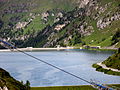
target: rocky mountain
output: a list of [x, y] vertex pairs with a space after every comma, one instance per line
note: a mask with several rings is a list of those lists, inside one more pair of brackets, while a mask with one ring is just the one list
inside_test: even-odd
[[120, 1], [118, 0], [65, 0], [26, 0], [28, 1], [20, 0], [1, 0], [0, 3], [1, 7], [0, 8], [1, 15], [0, 16], [0, 36], [3, 40], [15, 43], [16, 46], [21, 47], [56, 47], [57, 45], [64, 46], [82, 46], [86, 45], [93, 46], [110, 47], [115, 48], [120, 46], [120, 36], [118, 32], [119, 32], [120, 20]]

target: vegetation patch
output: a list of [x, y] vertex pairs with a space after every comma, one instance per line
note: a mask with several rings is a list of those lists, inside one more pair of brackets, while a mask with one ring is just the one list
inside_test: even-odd
[[10, 75], [8, 72], [1, 68], [0, 69], [0, 87], [2, 88], [6, 86], [8, 89], [9, 90], [30, 90], [30, 84], [28, 80], [24, 86], [23, 82], [20, 82], [16, 80], [12, 77]]
[[96, 71], [103, 72], [106, 74], [113, 75], [115, 75], [120, 76], [120, 72], [117, 72], [110, 70], [105, 69], [100, 66], [96, 64], [93, 64], [92, 67], [97, 69], [96, 70]]
[[91, 86], [87, 85], [82, 85], [84, 86], [62, 86], [48, 87], [32, 87], [31, 90], [98, 90], [96, 89]]
[[106, 60], [102, 63], [104, 64], [108, 67], [120, 70], [120, 52], [118, 51], [119, 52], [111, 56]]

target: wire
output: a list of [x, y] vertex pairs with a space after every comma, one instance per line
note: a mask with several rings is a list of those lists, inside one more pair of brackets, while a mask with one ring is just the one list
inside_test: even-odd
[[66, 73], [72, 76], [84, 81], [90, 84], [92, 83], [76, 75], [62, 69], [54, 65], [40, 59], [31, 55], [27, 53], [17, 49], [17, 51], [24, 53], [24, 54], [33, 58], [39, 61], [44, 63], [57, 69], [64, 72], [65, 73]]

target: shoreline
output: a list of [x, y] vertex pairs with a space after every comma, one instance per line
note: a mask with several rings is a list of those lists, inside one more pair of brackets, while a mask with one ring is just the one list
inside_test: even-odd
[[[91, 86], [91, 84], [88, 84], [84, 85], [64, 85], [58, 86], [60, 85], [56, 86], [30, 86], [34, 88], [35, 87], [40, 87], [44, 88], [49, 87], [69, 87], [74, 86], [72, 87], [83, 86]], [[116, 83], [117, 84], [106, 84], [109, 85], [120, 85], [120, 84]]]
[[[46, 51], [59, 50], [63, 50], [70, 49], [74, 49], [74, 47], [66, 47], [54, 48], [36, 48], [28, 47], [26, 48], [16, 48], [19, 50], [24, 51]], [[12, 50], [8, 49], [0, 49], [0, 52], [9, 52], [13, 51], [13, 52], [18, 50], [15, 49], [10, 49]]]
[[108, 67], [104, 64], [103, 65], [101, 61], [100, 63], [95, 63], [100, 66], [104, 69], [110, 70], [116, 72], [120, 72], [120, 70]]
[[[90, 48], [78, 47], [80, 48], [76, 47], [71, 47], [67, 46], [69, 47], [64, 47], [50, 48], [35, 48], [31, 47], [23, 48], [16, 48], [19, 50], [24, 51], [46, 51], [59, 50], [57, 51], [62, 50], [72, 49], [76, 49], [85, 50], [83, 49], [88, 50], [94, 50], [107, 51], [115, 51], [119, 48], [111, 48], [113, 49], [108, 48], [104, 48], [94, 49]], [[11, 51], [13, 52], [18, 51], [15, 49], [10, 49], [12, 50], [8, 49], [0, 49], [0, 52], [11, 52]]]
[[[38, 87], [40, 86], [36, 87], [31, 87], [31, 89], [29, 90], [69, 90], [67, 89], [74, 90], [80, 90], [78, 89], [83, 90], [97, 90], [97, 86], [96, 89], [94, 86], [90, 85], [69, 85], [67, 86], [46, 86], [40, 87], [42, 86]], [[115, 89], [119, 89], [120, 88], [120, 84], [107, 84], [108, 87], [111, 87]]]
[[95, 71], [102, 72], [105, 74], [111, 75], [120, 76], [120, 71], [117, 70], [112, 68], [107, 68], [109, 67], [105, 68], [104, 67], [106, 66], [102, 65], [103, 66], [99, 65], [98, 64], [98, 63], [94, 64], [91, 66], [97, 70]]

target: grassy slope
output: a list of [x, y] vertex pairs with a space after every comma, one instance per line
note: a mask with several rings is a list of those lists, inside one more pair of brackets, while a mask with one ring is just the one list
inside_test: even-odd
[[[11, 77], [9, 73], [1, 68], [0, 69], [0, 87], [6, 85], [7, 86], [9, 90], [25, 90], [25, 86], [20, 83], [20, 82], [16, 80], [12, 77]], [[2, 79], [2, 84], [1, 82]], [[5, 85], [5, 83], [6, 83], [6, 84]]]
[[[14, 4], [25, 4], [27, 2], [29, 5], [29, 3], [32, 4], [36, 4], [35, 8], [34, 6], [30, 7], [32, 6], [27, 6], [31, 9], [29, 10], [33, 12], [38, 12], [47, 10], [55, 8], [61, 8], [65, 10], [70, 10], [74, 7], [76, 7], [72, 4], [76, 2], [76, 0], [58, 0], [60, 1], [56, 0], [25, 0], [27, 1], [22, 0], [7, 0], [3, 3], [2, 3], [2, 7], [0, 7], [0, 9], [4, 9], [9, 7], [10, 6]], [[0, 1], [1, 2], [3, 1]]]
[[[94, 88], [89, 85], [82, 85], [80, 86], [62, 86], [48, 87], [32, 87], [31, 90], [98, 90]], [[107, 85], [115, 89], [119, 88], [120, 88], [120, 84], [114, 84], [110, 85]], [[118, 89], [118, 90], [119, 90], [120, 89]]]
[[82, 86], [63, 86], [49, 87], [32, 87], [31, 90], [98, 90], [93, 88], [93, 87], [86, 85]]
[[[5, 2], [0, 8], [1, 11], [9, 8], [9, 7], [13, 10], [18, 10], [18, 8], [16, 7], [11, 7], [11, 5], [15, 5], [28, 4], [32, 4], [30, 7], [29, 5], [24, 8], [30, 9], [29, 10], [28, 14], [29, 13], [31, 12], [36, 13], [40, 13], [44, 12], [48, 10], [57, 9], [62, 9], [66, 11], [70, 11], [71, 10], [75, 7], [74, 2], [75, 4], [75, 1], [67, 0], [58, 0], [60, 1], [56, 0], [25, 0], [27, 1], [21, 0], [7, 0], [10, 2]], [[11, 15], [16, 15], [17, 14], [10, 14], [10, 15], [8, 14], [7, 13], [6, 18], [3, 17], [3, 19], [6, 19]], [[19, 15], [22, 13], [17, 13]]]
[[[33, 9], [32, 12], [36, 13], [40, 13], [44, 12], [48, 10], [59, 9], [66, 11], [71, 11], [74, 7], [75, 9], [74, 3], [73, 5], [72, 1], [68, 0], [58, 0], [60, 1], [56, 0], [50, 0], [52, 1], [48, 0], [37, 0], [34, 2], [40, 4], [36, 7], [38, 8]], [[49, 17], [49, 19], [47, 23], [45, 24], [44, 25], [41, 19], [41, 16], [37, 17], [36, 17], [30, 25], [26, 28], [24, 30], [26, 33], [28, 30], [33, 31], [31, 30], [39, 31], [45, 28], [47, 26], [45, 25], [51, 24], [49, 25], [53, 25], [54, 21], [53, 22], [54, 18], [53, 17]]]
[[[90, 26], [91, 24], [94, 28], [94, 33], [93, 33], [90, 35], [84, 38], [83, 39], [84, 42], [88, 45], [102, 46], [102, 47], [106, 46], [110, 46], [112, 42], [111, 41], [113, 34], [115, 34], [117, 28], [119, 28], [120, 19], [119, 21], [113, 21], [111, 25], [111, 26], [105, 28], [101, 30], [100, 30], [96, 27], [96, 23], [98, 23], [94, 20], [90, 20], [89, 17], [86, 17], [86, 19], [90, 24], [91, 22]], [[111, 2], [112, 2], [112, 5], [108, 7], [106, 11], [99, 16], [104, 17], [107, 13], [111, 11], [113, 14], [115, 12], [118, 6], [119, 2], [118, 1], [108, 0], [101, 0], [99, 4], [99, 5], [103, 6], [108, 3]], [[96, 12], [93, 12], [93, 16], [94, 14]], [[109, 15], [112, 16], [112, 14]]]
[[[0, 20], [1, 18], [3, 22], [4, 20], [4, 28], [8, 27], [8, 24], [11, 23], [14, 25], [19, 21], [24, 21], [28, 19], [29, 18], [30, 18], [29, 14], [31, 13], [40, 14], [47, 11], [48, 10], [58, 9], [66, 11], [71, 11], [74, 7], [75, 9], [76, 4], [75, 6], [76, 0], [71, 1], [73, 0], [9, 0], [3, 4], [2, 5], [0, 8], [0, 13], [3, 10], [10, 8], [13, 10], [18, 10], [18, 9], [23, 7], [16, 8], [18, 7], [11, 7], [11, 5], [19, 5], [26, 4], [27, 1], [27, 4], [32, 4], [30, 7], [29, 5], [23, 8], [29, 9], [29, 11], [24, 13], [19, 13], [7, 14], [3, 14], [5, 15], [0, 18]], [[55, 19], [51, 18], [49, 19], [48, 23], [44, 24], [43, 23], [41, 19], [41, 16], [39, 16], [35, 18], [32, 23], [29, 24], [24, 30], [24, 34], [25, 34], [34, 30], [35, 31], [39, 31], [45, 28], [46, 26], [46, 25], [50, 24], [51, 25], [53, 24], [53, 20]], [[20, 17], [20, 20], [16, 21], [14, 21], [14, 22], [9, 19], [14, 18], [16, 17]]]

